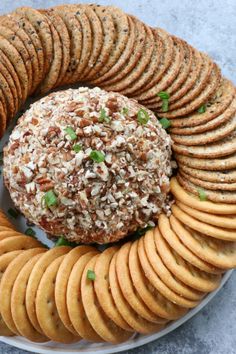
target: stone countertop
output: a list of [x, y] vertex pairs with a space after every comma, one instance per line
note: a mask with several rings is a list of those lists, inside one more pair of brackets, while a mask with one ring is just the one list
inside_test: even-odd
[[[127, 12], [134, 14], [150, 25], [162, 27], [171, 33], [181, 37], [197, 48], [206, 52], [212, 56], [220, 66], [224, 75], [231, 79], [236, 84], [235, 66], [236, 60], [236, 0], [162, 0], [96, 0], [101, 4], [113, 4], [121, 7]], [[148, 353], [169, 354], [236, 354], [236, 272], [234, 272], [229, 281], [213, 300], [197, 315], [182, 326], [162, 339], [126, 353], [144, 354]], [[44, 0], [22, 0], [16, 1], [0, 0], [0, 14], [9, 12], [17, 6], [45, 7]], [[23, 354], [28, 352], [0, 343], [0, 354]], [[46, 3], [47, 7], [62, 3], [71, 3], [77, 1], [63, 0], [48, 0]]]

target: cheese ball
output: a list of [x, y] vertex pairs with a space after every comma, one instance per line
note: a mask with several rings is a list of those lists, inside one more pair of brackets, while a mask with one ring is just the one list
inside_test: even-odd
[[117, 241], [136, 230], [156, 221], [161, 212], [168, 212], [169, 178], [171, 174], [171, 139], [163, 128], [154, 114], [136, 102], [117, 93], [107, 92], [98, 88], [83, 88], [54, 92], [32, 104], [30, 108], [19, 120], [10, 137], [8, 145], [4, 149], [4, 180], [15, 206], [24, 214], [27, 219], [40, 227], [50, 236], [64, 237], [68, 240], [83, 243], [96, 243], [103, 244]]

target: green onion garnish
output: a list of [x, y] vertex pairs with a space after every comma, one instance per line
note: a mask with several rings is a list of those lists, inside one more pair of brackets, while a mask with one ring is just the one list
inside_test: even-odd
[[108, 117], [104, 108], [102, 108], [100, 112], [100, 115], [98, 119], [99, 122], [104, 122], [108, 123], [110, 122], [110, 118]]
[[101, 152], [96, 150], [92, 150], [89, 156], [94, 162], [100, 163], [104, 161], [105, 159], [105, 155]]
[[91, 270], [88, 270], [87, 273], [87, 279], [92, 280], [90, 281], [94, 281], [96, 278], [95, 272]]
[[163, 112], [167, 112], [169, 108], [169, 100], [170, 96], [168, 92], [162, 91], [158, 93], [157, 96], [161, 98], [162, 102], [162, 110]]
[[75, 247], [79, 245], [73, 242], [70, 242], [67, 240], [62, 236], [59, 238], [58, 239], [55, 244], [55, 247], [62, 246], [66, 246]]
[[200, 201], [206, 201], [207, 200], [207, 196], [204, 190], [205, 189], [199, 188], [198, 189], [198, 194]]
[[121, 112], [123, 115], [127, 115], [128, 113], [128, 108], [126, 107], [124, 107]]
[[57, 204], [57, 197], [54, 192], [53, 190], [50, 190], [46, 192], [44, 196], [44, 200], [47, 207], [49, 207], [53, 206]]
[[36, 233], [32, 228], [27, 228], [25, 231], [25, 235], [33, 237], [35, 237]]
[[203, 113], [206, 111], [206, 105], [205, 104], [203, 105], [202, 106], [198, 108], [198, 113], [202, 114]]
[[8, 210], [8, 214], [12, 217], [16, 219], [19, 215], [19, 213], [16, 209], [10, 208]]
[[73, 128], [71, 127], [67, 127], [65, 130], [66, 133], [70, 136], [71, 140], [76, 140], [77, 138], [77, 136]]
[[147, 123], [148, 122], [150, 117], [149, 118], [149, 114], [143, 109], [140, 109], [137, 114], [138, 119], [137, 117], [137, 119], [139, 123], [139, 124], [143, 125]]
[[77, 153], [80, 151], [81, 151], [82, 147], [82, 145], [80, 144], [76, 144], [73, 146], [73, 150]]
[[171, 121], [169, 119], [165, 118], [161, 118], [159, 121], [163, 128], [166, 129], [170, 127], [171, 125]]
[[169, 93], [164, 91], [162, 91], [160, 92], [156, 95], [162, 99], [162, 100], [167, 99], [171, 98], [170, 97]]

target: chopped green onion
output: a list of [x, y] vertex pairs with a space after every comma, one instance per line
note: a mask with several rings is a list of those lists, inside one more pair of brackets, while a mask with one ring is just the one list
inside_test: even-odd
[[128, 108], [126, 107], [124, 107], [121, 112], [123, 115], [127, 115], [128, 113]]
[[50, 190], [46, 192], [44, 196], [44, 200], [47, 207], [49, 207], [53, 206], [57, 204], [57, 197], [54, 192], [53, 190]]
[[149, 225], [144, 228], [139, 228], [133, 233], [132, 233], [131, 237], [133, 241], [138, 239], [146, 234], [146, 232], [154, 228], [152, 227], [154, 226]]
[[162, 102], [162, 112], [168, 112], [169, 108], [169, 100], [167, 99], [163, 99]]
[[36, 233], [32, 228], [27, 228], [25, 231], [25, 235], [33, 237], [35, 237]]
[[92, 280], [90, 281], [94, 281], [96, 278], [95, 272], [91, 270], [88, 270], [87, 273], [87, 279]]
[[104, 108], [102, 108], [100, 112], [100, 117], [99, 115], [98, 121], [101, 122], [109, 123], [110, 121], [109, 115], [108, 117]]
[[16, 219], [19, 215], [19, 213], [16, 209], [10, 208], [8, 210], [8, 214], [12, 217]]
[[96, 150], [92, 150], [89, 156], [94, 162], [100, 163], [104, 161], [105, 159], [105, 155], [101, 152]]
[[66, 246], [75, 247], [79, 244], [73, 243], [75, 242], [70, 242], [63, 237], [62, 235], [60, 238], [59, 237], [55, 244], [55, 247], [62, 246]]
[[203, 114], [201, 113], [205, 113], [206, 109], [206, 105], [205, 104], [203, 105], [200, 107], [199, 106], [198, 113]]
[[162, 91], [158, 93], [157, 96], [161, 98], [162, 102], [162, 112], [167, 112], [169, 108], [169, 100], [170, 96], [169, 93], [165, 92], [166, 91]]
[[137, 114], [138, 119], [137, 117], [137, 119], [139, 123], [139, 124], [143, 125], [147, 123], [148, 122], [150, 117], [149, 118], [149, 114], [143, 109], [140, 109]]
[[158, 93], [157, 96], [161, 98], [163, 100], [167, 99], [167, 101], [170, 97], [169, 93], [164, 91], [162, 91]]
[[171, 121], [169, 119], [165, 118], [161, 118], [159, 121], [163, 128], [166, 129], [170, 127], [171, 125]]
[[82, 147], [82, 145], [80, 144], [76, 144], [73, 146], [73, 150], [77, 153], [80, 151], [81, 151]]
[[206, 201], [207, 200], [207, 196], [205, 190], [201, 188], [198, 188], [198, 193], [200, 201]]
[[73, 128], [71, 127], [67, 127], [65, 130], [66, 133], [70, 136], [71, 140], [76, 140], [77, 138], [77, 136]]

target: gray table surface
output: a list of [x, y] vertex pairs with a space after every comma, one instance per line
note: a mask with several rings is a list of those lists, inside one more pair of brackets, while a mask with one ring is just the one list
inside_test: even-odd
[[[236, 65], [236, 0], [161, 0], [97, 0], [101, 4], [113, 4], [121, 7], [127, 12], [134, 14], [147, 23], [154, 26], [159, 26], [181, 37], [199, 49], [205, 51], [211, 55], [221, 67], [223, 74], [236, 83], [236, 77], [235, 73]], [[127, 352], [139, 354], [149, 353], [170, 354], [236, 354], [236, 271], [219, 294], [197, 315], [181, 327], [165, 337], [146, 346]], [[26, 5], [36, 7], [52, 6], [58, 3], [75, 2], [67, 0], [50, 0], [46, 1], [40, 0], [20, 0], [16, 1], [0, 0], [0, 13], [9, 12], [17, 6]], [[19, 354], [28, 353], [0, 343], [0, 354]]]

